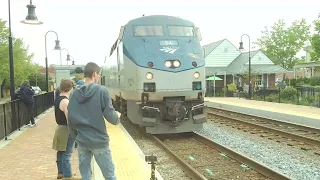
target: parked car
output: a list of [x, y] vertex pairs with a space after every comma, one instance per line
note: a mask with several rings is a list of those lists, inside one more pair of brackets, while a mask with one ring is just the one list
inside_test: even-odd
[[39, 86], [32, 86], [32, 88], [35, 92], [35, 95], [41, 94], [42, 91]]

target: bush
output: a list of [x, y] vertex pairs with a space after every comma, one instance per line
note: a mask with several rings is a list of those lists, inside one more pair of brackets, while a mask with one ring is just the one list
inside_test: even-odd
[[237, 85], [233, 83], [229, 84], [226, 86], [228, 87], [228, 91], [235, 92], [237, 88]]
[[320, 84], [320, 77], [311, 77], [310, 80], [310, 85], [313, 86], [319, 86]]
[[266, 101], [271, 102], [278, 102], [279, 101], [279, 97], [278, 94], [272, 94], [265, 97], [265, 99]]
[[285, 100], [292, 100], [295, 96], [296, 98], [297, 93], [297, 89], [296, 89], [291, 86], [288, 86], [280, 92], [280, 97]]

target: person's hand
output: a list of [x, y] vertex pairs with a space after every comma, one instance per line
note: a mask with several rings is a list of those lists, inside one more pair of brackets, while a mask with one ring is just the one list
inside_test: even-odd
[[120, 112], [116, 111], [117, 114], [120, 119], [121, 113]]

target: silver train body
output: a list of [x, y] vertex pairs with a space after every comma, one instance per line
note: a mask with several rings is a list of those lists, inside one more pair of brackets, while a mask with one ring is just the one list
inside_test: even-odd
[[101, 84], [107, 88], [112, 99], [114, 107], [124, 115], [128, 117], [130, 121], [146, 128], [147, 133], [155, 134], [176, 133], [189, 132], [201, 129], [206, 121], [206, 118], [203, 111], [204, 103], [203, 97], [205, 93], [205, 70], [203, 52], [200, 45], [201, 36], [199, 29], [195, 27], [191, 22], [180, 18], [168, 16], [146, 16], [129, 21], [125, 26], [122, 26], [118, 37], [111, 49], [110, 55], [110, 59], [106, 60], [101, 75]]

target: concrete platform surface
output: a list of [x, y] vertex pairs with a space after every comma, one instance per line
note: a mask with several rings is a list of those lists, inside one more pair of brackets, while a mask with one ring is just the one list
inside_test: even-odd
[[[38, 126], [33, 128], [22, 128], [21, 131], [17, 131], [11, 135], [7, 141], [0, 141], [0, 172], [1, 180], [51, 180], [56, 179], [57, 175], [56, 158], [56, 152], [52, 148], [52, 142], [56, 126], [53, 108], [50, 108], [44, 115], [40, 115], [37, 120]], [[121, 125], [115, 126], [108, 124], [108, 132], [111, 140], [110, 143], [110, 147], [116, 170], [116, 175], [118, 180], [146, 180], [150, 179], [151, 170], [149, 165], [144, 162], [144, 155], [129, 135]], [[80, 177], [78, 156], [78, 152], [75, 148], [72, 159], [72, 166], [73, 172]], [[93, 177], [96, 180], [104, 180], [101, 172], [96, 163], [92, 163]], [[161, 176], [156, 172], [158, 180], [162, 180]]]
[[262, 101], [249, 100], [236, 98], [211, 97], [205, 97], [205, 105], [207, 106], [224, 108], [225, 109], [244, 113], [273, 119], [292, 123], [307, 126], [316, 128], [320, 129], [320, 108], [305, 106], [289, 104], [268, 102]]
[[[56, 152], [52, 148], [52, 140], [54, 135], [56, 124], [53, 111], [51, 108], [44, 116], [39, 117], [38, 126], [33, 128], [23, 128], [21, 132], [17, 131], [8, 138], [13, 140], [3, 141], [0, 142], [0, 172], [1, 180], [51, 180], [56, 179], [57, 175], [56, 156]], [[72, 159], [72, 164], [73, 172], [80, 176], [78, 165], [78, 157], [77, 152], [75, 149]]]
[[[151, 166], [145, 162], [145, 156], [141, 150], [126, 130], [121, 124], [116, 126], [110, 124], [106, 122], [107, 129], [110, 139], [110, 146], [113, 160], [115, 164], [115, 168], [117, 180], [149, 180], [151, 176]], [[104, 180], [103, 176], [96, 162], [94, 162], [94, 166], [95, 180]], [[156, 172], [156, 177], [160, 180], [164, 180], [157, 171]]]

